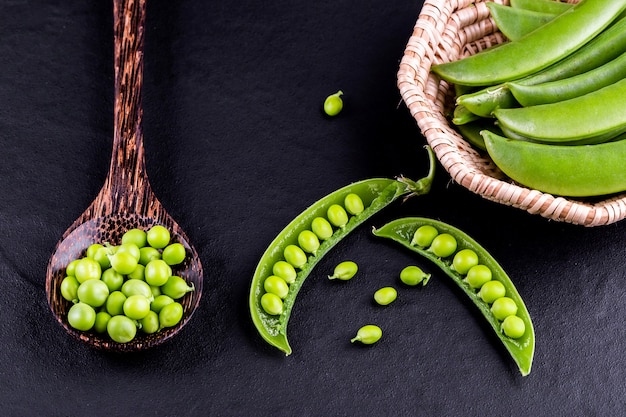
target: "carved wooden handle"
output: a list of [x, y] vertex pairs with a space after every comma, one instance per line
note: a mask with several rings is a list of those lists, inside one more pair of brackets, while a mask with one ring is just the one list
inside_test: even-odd
[[115, 193], [123, 192], [130, 193], [141, 193], [148, 185], [145, 166], [142, 125], [142, 99], [144, 34], [146, 7], [146, 0], [114, 0], [114, 32], [115, 40], [114, 44], [115, 72], [114, 130], [113, 149], [108, 180], [109, 188]]

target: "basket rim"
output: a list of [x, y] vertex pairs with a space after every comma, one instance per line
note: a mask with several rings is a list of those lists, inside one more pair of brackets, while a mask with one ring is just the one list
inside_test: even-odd
[[[451, 85], [439, 79], [429, 71], [433, 64], [460, 58], [464, 54], [471, 53], [494, 44], [503, 42], [505, 38], [498, 32], [485, 4], [485, 0], [425, 0], [407, 44], [397, 72], [397, 85], [403, 101], [416, 121], [423, 135], [444, 168], [456, 183], [489, 200], [514, 207], [552, 220], [590, 227], [614, 223], [626, 217], [626, 192], [605, 197], [597, 201], [588, 201], [553, 195], [515, 183], [503, 174], [493, 163], [488, 155], [478, 152], [450, 126], [443, 110], [445, 106], [444, 100], [450, 93]], [[500, 0], [499, 3], [508, 4], [508, 0]]]

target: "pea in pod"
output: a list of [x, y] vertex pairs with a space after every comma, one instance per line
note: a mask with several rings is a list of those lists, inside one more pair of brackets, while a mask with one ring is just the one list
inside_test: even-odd
[[[372, 216], [399, 198], [425, 194], [429, 192], [432, 182], [436, 165], [433, 151], [427, 146], [430, 168], [427, 176], [417, 181], [402, 177], [397, 179], [377, 178], [365, 180], [351, 184], [335, 191], [324, 197], [306, 209], [289, 223], [270, 244], [262, 256], [255, 270], [252, 280], [249, 297], [249, 307], [252, 320], [259, 333], [266, 342], [289, 355], [292, 351], [287, 336], [287, 326], [298, 292], [317, 263], [336, 245], [351, 232]], [[355, 196], [359, 196], [363, 204], [363, 210], [349, 210], [358, 214], [351, 215], [346, 223], [332, 228], [332, 235], [320, 241], [314, 254], [305, 254], [305, 261], [294, 266], [297, 271], [296, 277], [289, 284], [289, 291], [282, 300], [265, 291], [264, 286], [265, 280], [276, 273], [275, 265], [281, 263], [284, 267], [286, 249], [293, 253], [298, 247], [298, 236], [305, 230], [310, 230], [315, 219], [326, 218], [329, 207], [345, 205], [347, 195], [351, 201]], [[263, 303], [271, 307], [269, 312], [265, 309]], [[353, 200], [348, 206], [354, 205]]]
[[562, 59], [584, 45], [614, 21], [626, 8], [626, 0], [584, 0], [570, 8], [568, 12], [560, 14], [546, 24], [516, 41], [512, 41], [494, 48], [487, 49], [463, 59], [433, 66], [432, 70], [443, 79], [450, 82], [473, 86], [484, 86], [514, 80], [538, 71]]
[[[530, 315], [522, 299], [510, 278], [497, 261], [484, 248], [468, 235], [457, 228], [443, 222], [426, 218], [416, 217], [409, 217], [395, 220], [373, 231], [374, 235], [396, 241], [406, 248], [430, 260], [435, 264], [455, 282], [478, 308], [512, 357], [523, 376], [528, 375], [531, 370], [535, 347], [535, 338], [533, 326]], [[496, 298], [500, 298], [504, 295], [515, 303], [516, 308], [514, 316], [523, 322], [521, 326], [524, 330], [522, 334], [516, 334], [509, 329], [509, 323], [503, 328], [502, 316], [500, 312], [489, 305], [494, 299], [486, 299], [498, 291], [493, 291], [487, 296], [483, 287], [488, 284], [482, 282], [480, 291], [468, 282], [468, 274], [460, 274], [453, 263], [456, 254], [469, 250], [475, 253], [480, 266], [487, 269], [491, 274], [489, 282], [497, 285], [503, 293], [498, 294]], [[457, 244], [455, 254], [444, 257], [440, 257], [435, 254], [431, 247], [421, 246], [415, 243], [416, 231], [423, 226], [433, 227], [439, 232], [438, 236], [444, 235], [453, 237]], [[508, 336], [505, 331], [511, 334], [516, 337]]]

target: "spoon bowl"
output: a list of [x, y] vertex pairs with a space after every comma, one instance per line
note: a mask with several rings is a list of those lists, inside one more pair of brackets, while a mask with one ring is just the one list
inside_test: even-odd
[[[161, 344], [179, 332], [188, 322], [199, 303], [202, 294], [203, 272], [199, 256], [184, 232], [176, 222], [165, 210], [153, 192], [146, 174], [142, 130], [141, 90], [143, 78], [143, 39], [145, 19], [146, 0], [114, 0], [115, 66], [115, 93], [113, 149], [109, 171], [104, 185], [97, 196], [86, 210], [64, 233], [48, 263], [46, 275], [46, 292], [49, 305], [56, 319], [70, 335], [97, 348], [121, 352], [137, 351]], [[71, 327], [67, 319], [67, 313], [72, 303], [62, 297], [60, 286], [67, 266], [72, 260], [84, 257], [88, 247], [95, 243], [120, 244], [123, 233], [135, 227], [146, 231], [155, 225], [162, 225], [170, 231], [171, 237], [170, 243], [182, 243], [186, 252], [185, 262], [173, 267], [173, 274], [183, 278], [195, 289], [178, 300], [183, 305], [183, 316], [179, 324], [148, 335], [139, 330], [135, 338], [127, 343], [116, 343], [105, 333], [79, 331]]]

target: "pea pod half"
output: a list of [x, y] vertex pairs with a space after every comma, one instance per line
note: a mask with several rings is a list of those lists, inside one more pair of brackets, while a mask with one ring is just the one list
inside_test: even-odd
[[[428, 175], [418, 181], [413, 181], [403, 177], [397, 179], [377, 178], [357, 182], [337, 190], [324, 197], [305, 210], [288, 224], [271, 243], [262, 256], [253, 275], [249, 297], [249, 306], [252, 320], [259, 333], [265, 341], [289, 355], [292, 351], [287, 338], [287, 327], [291, 312], [298, 292], [311, 271], [327, 252], [352, 231], [372, 216], [400, 197], [407, 197], [428, 193], [434, 176], [435, 160], [433, 151], [427, 146], [429, 156], [430, 168]], [[298, 238], [301, 233], [314, 230], [314, 220], [325, 219], [344, 206], [349, 217], [346, 223], [332, 228], [332, 233], [328, 235], [319, 232], [319, 245], [313, 253], [308, 253], [299, 246]], [[289, 282], [287, 295], [281, 297], [266, 288], [265, 281], [270, 277], [283, 274], [276, 269], [278, 265], [285, 266], [292, 271], [297, 271], [291, 278], [283, 277]], [[355, 205], [346, 201], [347, 196], [358, 196], [363, 204], [361, 210], [350, 212], [349, 206]], [[294, 252], [305, 257], [293, 256]], [[297, 258], [299, 262], [294, 262], [291, 258]], [[330, 218], [325, 224], [333, 223]]]
[[[489, 323], [518, 366], [522, 375], [528, 375], [531, 370], [535, 346], [535, 339], [533, 325], [528, 310], [513, 283], [504, 270], [488, 252], [472, 238], [457, 228], [443, 222], [425, 218], [412, 217], [395, 220], [373, 231], [374, 235], [394, 240], [410, 250], [419, 254], [433, 262], [455, 282], [478, 308]], [[477, 287], [468, 283], [469, 273], [459, 273], [452, 263], [456, 254], [467, 252], [467, 249], [476, 255], [476, 264], [487, 268], [492, 273], [489, 281], [502, 283], [503, 293], [497, 298], [504, 298], [512, 300], [517, 308], [512, 316], [522, 321], [524, 330], [520, 337], [508, 337], [503, 330], [503, 321], [499, 311], [494, 312], [493, 301], [486, 302]], [[445, 234], [452, 236], [457, 244], [453, 254], [449, 256], [441, 257], [436, 255], [436, 251], [426, 246], [421, 246], [414, 242], [415, 232], [423, 226], [436, 229], [438, 237]]]

